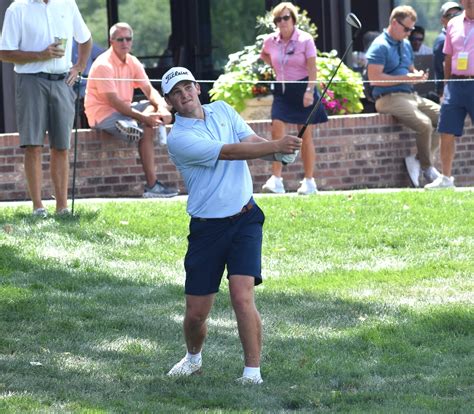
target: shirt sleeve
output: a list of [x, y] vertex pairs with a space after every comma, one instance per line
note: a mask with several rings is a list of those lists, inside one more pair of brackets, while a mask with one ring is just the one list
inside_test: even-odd
[[73, 15], [73, 25], [74, 33], [73, 38], [79, 43], [84, 43], [88, 41], [91, 37], [91, 33], [84, 21], [81, 14], [75, 1], [73, 1], [72, 9]]
[[18, 13], [13, 13], [11, 9], [7, 9], [6, 12], [3, 24], [2, 35], [0, 41], [0, 50], [20, 50], [21, 40], [21, 26]]
[[305, 52], [306, 58], [308, 59], [314, 57], [316, 57], [317, 53], [316, 48], [314, 41], [310, 36], [306, 41]]
[[[146, 85], [151, 85], [151, 84], [143, 66], [139, 60], [135, 58], [134, 59], [134, 79], [136, 79], [137, 80], [133, 82], [133, 88], [141, 88], [145, 86]], [[146, 79], [145, 81], [141, 81], [141, 79]]]
[[172, 131], [168, 139], [168, 150], [171, 157], [175, 162], [177, 166], [200, 166], [213, 168], [218, 160], [221, 149], [224, 144], [223, 142], [215, 141], [211, 141], [192, 132], [182, 131], [175, 133]]
[[385, 47], [382, 46], [384, 45], [378, 45], [373, 43], [369, 48], [366, 55], [367, 60], [368, 64], [372, 64], [381, 65], [385, 66], [386, 62], [387, 55], [387, 51]]
[[447, 55], [452, 55], [453, 53], [453, 48], [451, 40], [451, 35], [452, 25], [450, 25], [449, 22], [446, 31], [446, 36], [443, 49], [443, 53]]
[[237, 139], [241, 142], [248, 137], [256, 134], [250, 127], [242, 118], [232, 106], [223, 101], [218, 102], [223, 105], [230, 119], [234, 133]]

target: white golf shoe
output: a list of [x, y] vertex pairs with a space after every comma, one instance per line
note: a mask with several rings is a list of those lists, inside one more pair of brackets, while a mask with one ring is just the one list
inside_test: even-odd
[[317, 193], [317, 186], [315, 181], [314, 178], [304, 178], [301, 182], [300, 181], [301, 185], [296, 192], [300, 195], [308, 195]]
[[197, 363], [194, 363], [185, 356], [185, 357], [173, 366], [167, 375], [170, 376], [189, 376], [197, 372], [201, 369], [202, 363], [202, 359], [199, 359]]
[[285, 193], [285, 189], [283, 183], [283, 178], [272, 175], [266, 182], [262, 187], [262, 191], [266, 193], [272, 193], [281, 194]]
[[263, 383], [261, 376], [257, 375], [259, 376], [244, 376], [237, 379], [236, 382], [242, 385], [258, 385]]
[[454, 181], [454, 177], [449, 177], [442, 175], [441, 175], [431, 183], [427, 184], [424, 188], [428, 190], [447, 189], [453, 189], [455, 188]]

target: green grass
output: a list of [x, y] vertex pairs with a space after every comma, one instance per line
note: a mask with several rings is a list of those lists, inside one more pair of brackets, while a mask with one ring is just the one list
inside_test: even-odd
[[263, 386], [245, 388], [233, 382], [242, 373], [242, 353], [225, 281], [209, 319], [209, 336], [204, 349], [204, 369], [202, 375], [181, 379], [168, 379], [165, 373], [185, 352], [182, 336], [184, 259], [188, 222], [183, 201], [112, 202], [91, 204], [77, 203], [77, 217], [37, 219], [30, 216], [30, 207], [0, 207], [0, 412], [70, 412], [74, 413], [149, 412], [272, 413], [276, 412], [411, 413], [470, 413], [474, 411], [474, 281], [474, 192], [406, 192], [375, 194], [361, 192], [304, 197], [262, 197], [257, 200], [266, 214], [263, 260], [265, 281], [256, 294], [264, 325]]

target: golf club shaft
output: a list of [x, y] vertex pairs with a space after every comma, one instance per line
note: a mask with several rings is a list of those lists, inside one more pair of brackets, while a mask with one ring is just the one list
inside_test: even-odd
[[80, 116], [79, 112], [80, 110], [80, 98], [81, 78], [81, 74], [79, 71], [76, 82], [77, 92], [76, 90], [75, 121], [74, 146], [73, 165], [72, 193], [71, 214], [73, 217], [74, 215], [75, 190], [76, 174], [77, 155], [78, 135], [78, 127]]
[[305, 123], [299, 132], [298, 135], [299, 138], [302, 138], [311, 120], [314, 115], [319, 109], [322, 103], [322, 99], [323, 99], [327, 91], [339, 69], [343, 61], [353, 44], [353, 39], [352, 39], [341, 58], [339, 63], [332, 75], [329, 81], [326, 85], [313, 109], [309, 115]]

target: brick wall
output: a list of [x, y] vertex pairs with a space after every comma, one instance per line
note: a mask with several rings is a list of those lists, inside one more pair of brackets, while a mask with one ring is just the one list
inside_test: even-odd
[[[391, 116], [375, 114], [330, 117], [329, 122], [314, 130], [314, 139], [317, 153], [315, 176], [319, 189], [326, 190], [365, 188], [408, 187], [409, 183], [403, 161], [404, 157], [415, 152], [415, 141], [413, 132], [397, 123]], [[136, 146], [118, 141], [108, 135], [89, 130], [79, 130], [76, 193], [76, 198], [97, 197], [134, 197], [142, 195], [144, 178]], [[18, 145], [18, 134], [0, 134], [0, 201], [29, 199], [24, 176], [23, 151]], [[469, 121], [465, 126], [465, 135], [457, 141], [457, 149], [453, 172], [458, 186], [474, 186], [474, 127]], [[184, 186], [175, 168], [168, 159], [166, 147], [157, 146], [155, 153], [158, 179], [166, 184], [179, 186], [181, 192], [185, 192]], [[270, 163], [256, 160], [249, 163], [254, 181], [254, 189], [257, 193], [271, 172]], [[290, 191], [296, 190], [302, 177], [302, 166], [300, 160], [294, 164], [284, 167], [285, 187]], [[44, 175], [43, 198], [51, 198], [52, 188], [49, 172], [49, 151], [46, 146], [43, 152], [43, 169]], [[249, 122], [257, 134], [270, 138], [270, 123], [266, 121]], [[297, 133], [296, 128], [292, 126], [291, 131]], [[71, 163], [74, 154], [71, 150]]]

